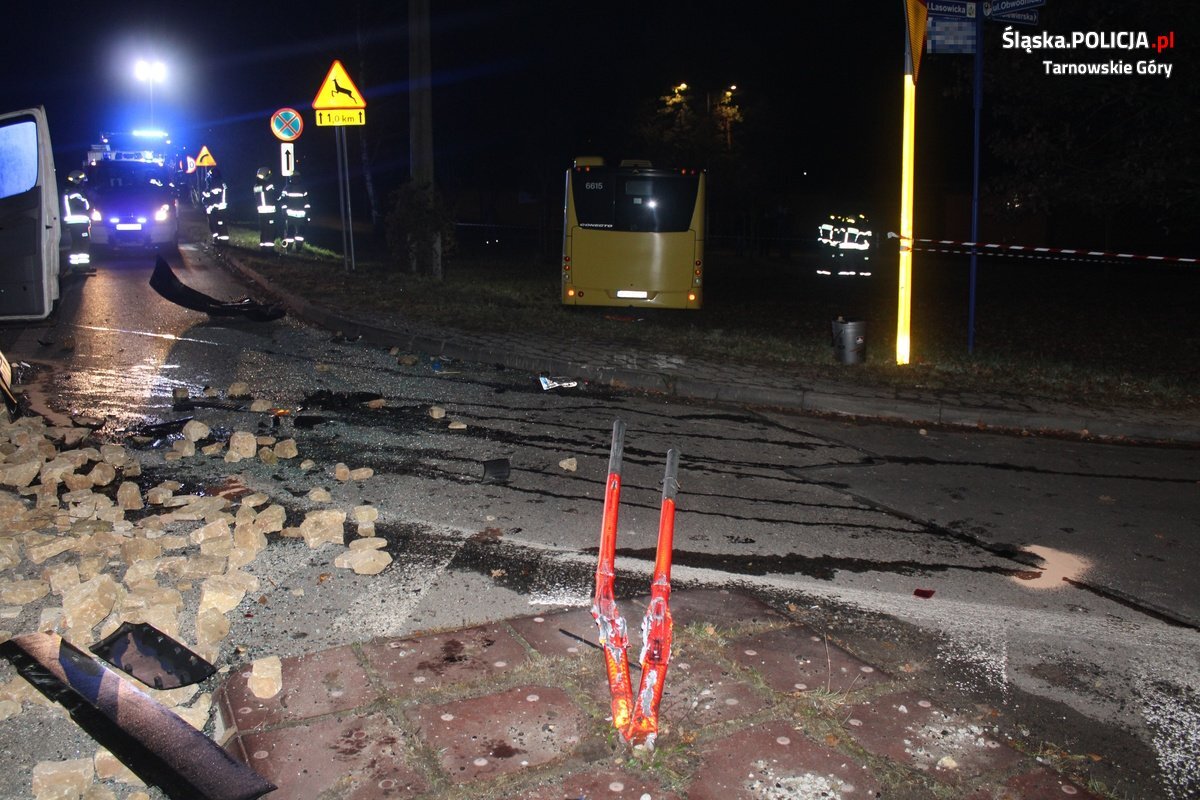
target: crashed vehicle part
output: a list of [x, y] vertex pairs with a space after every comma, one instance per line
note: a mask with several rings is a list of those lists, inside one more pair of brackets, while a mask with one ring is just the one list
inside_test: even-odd
[[615, 420], [613, 430], [592, 615], [596, 621], [610, 689], [613, 726], [628, 743], [653, 749], [658, 732], [658, 714], [671, 652], [673, 625], [669, 604], [679, 452], [674, 449], [668, 451], [664, 476], [658, 540], [649, 604], [642, 625], [641, 677], [636, 701], [632, 693], [626, 622], [618, 611], [614, 596], [615, 554], [623, 448], [624, 422]]
[[163, 258], [159, 255], [149, 283], [160, 295], [182, 307], [220, 317], [240, 317], [254, 321], [272, 321], [283, 317], [286, 312], [281, 306], [266, 304], [247, 298], [237, 301], [221, 301], [204, 294], [182, 283]]
[[147, 623], [132, 624], [124, 621], [119, 628], [100, 642], [89, 648], [94, 654], [148, 686], [161, 690], [173, 689], [201, 682], [215, 673], [215, 668], [184, 645]]
[[11, 419], [15, 419], [21, 416], [20, 404], [11, 389], [12, 377], [12, 368], [4, 354], [0, 351], [0, 395]]
[[171, 800], [253, 800], [277, 788], [249, 767], [241, 763], [192, 726], [124, 678], [55, 634], [35, 633], [16, 637], [0, 645], [0, 655], [9, 660], [25, 678], [48, 698], [61, 704], [84, 730], [147, 783], [158, 786]]

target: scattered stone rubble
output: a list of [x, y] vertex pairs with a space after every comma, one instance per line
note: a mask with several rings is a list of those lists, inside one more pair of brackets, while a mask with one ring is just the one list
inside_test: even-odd
[[[27, 631], [11, 630], [25, 617], [40, 631], [57, 633], [84, 650], [126, 623], [147, 623], [189, 645], [197, 654], [216, 665], [230, 628], [230, 614], [260, 587], [252, 564], [274, 536], [300, 538], [314, 550], [334, 545], [333, 565], [360, 575], [377, 575], [391, 563], [385, 540], [374, 535], [379, 509], [366, 504], [347, 511], [330, 507], [309, 511], [297, 525], [289, 527], [286, 509], [260, 492], [232, 500], [227, 496], [178, 494], [184, 486], [170, 479], [143, 490], [139, 457], [118, 443], [94, 444], [88, 426], [51, 426], [42, 417], [30, 416], [14, 421], [0, 420], [0, 642]], [[37, 799], [117, 797], [103, 782], [114, 781], [141, 787], [141, 781], [105, 749], [99, 748], [93, 758], [41, 762], [32, 769], [32, 793]], [[298, 442], [235, 430], [226, 441], [210, 441], [214, 433], [206, 423], [192, 419], [162, 457], [168, 463], [205, 456], [231, 463], [253, 459], [270, 466], [299, 457]], [[167, 691], [144, 689], [200, 731], [209, 723], [212, 697], [193, 686]], [[34, 706], [56, 707], [20, 676], [0, 684], [0, 721]], [[255, 693], [265, 699], [283, 688], [278, 658], [264, 658], [253, 664]], [[340, 482], [369, 480], [374, 470], [336, 464], [333, 475]], [[330, 491], [317, 486], [307, 496], [315, 503], [333, 503]], [[346, 546], [345, 527], [352, 519], [359, 535]], [[249, 397], [248, 388], [234, 384], [228, 396]], [[307, 458], [298, 467], [305, 473], [317, 465]], [[176, 399], [187, 399], [187, 389], [175, 389]], [[126, 796], [148, 800], [144, 791]], [[265, 412], [271, 405], [254, 401]]]

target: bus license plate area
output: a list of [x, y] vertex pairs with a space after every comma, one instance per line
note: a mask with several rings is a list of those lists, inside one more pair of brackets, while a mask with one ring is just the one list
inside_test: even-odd
[[619, 290], [615, 293], [617, 297], [623, 299], [648, 299], [648, 292], [641, 290]]

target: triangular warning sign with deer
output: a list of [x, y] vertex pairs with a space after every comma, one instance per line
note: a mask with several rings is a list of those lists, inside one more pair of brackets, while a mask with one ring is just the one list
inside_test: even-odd
[[363, 109], [367, 106], [361, 93], [346, 71], [340, 60], [334, 60], [325, 79], [312, 103], [312, 109], [317, 110], [330, 110]]

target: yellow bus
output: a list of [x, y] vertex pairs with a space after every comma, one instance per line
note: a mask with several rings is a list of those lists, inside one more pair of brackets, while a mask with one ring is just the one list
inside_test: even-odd
[[704, 251], [705, 175], [701, 169], [656, 170], [648, 161], [623, 161], [614, 168], [598, 157], [578, 157], [566, 174], [562, 268], [562, 303], [568, 305], [700, 309], [702, 302]]

